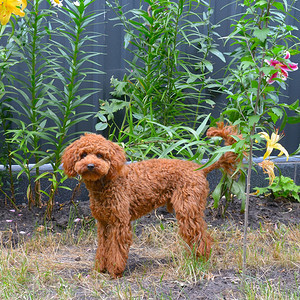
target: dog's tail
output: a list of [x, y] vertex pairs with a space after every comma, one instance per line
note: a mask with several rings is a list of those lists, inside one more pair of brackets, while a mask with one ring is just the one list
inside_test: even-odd
[[[207, 136], [210, 137], [218, 136], [223, 138], [226, 146], [229, 146], [233, 144], [238, 141], [233, 137], [235, 136], [241, 139], [243, 135], [239, 135], [236, 126], [227, 125], [225, 126], [223, 122], [221, 122], [216, 124], [219, 127], [212, 127], [207, 130]], [[230, 151], [223, 154], [219, 160], [211, 165], [203, 169], [203, 172], [206, 174], [210, 172], [215, 169], [222, 168], [226, 173], [231, 174], [236, 170], [236, 167], [240, 160], [237, 154]]]

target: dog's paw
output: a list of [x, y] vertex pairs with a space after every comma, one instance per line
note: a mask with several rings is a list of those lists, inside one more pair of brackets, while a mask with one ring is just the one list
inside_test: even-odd
[[105, 273], [107, 271], [105, 266], [104, 263], [103, 263], [100, 261], [96, 261], [95, 263], [94, 270], [100, 273]]
[[122, 277], [123, 276], [123, 272], [121, 273], [116, 274], [114, 273], [110, 274], [113, 279], [117, 279]]

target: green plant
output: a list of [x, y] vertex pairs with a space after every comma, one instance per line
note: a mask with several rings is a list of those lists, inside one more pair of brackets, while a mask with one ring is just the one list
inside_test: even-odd
[[[9, 137], [6, 134], [9, 129], [11, 129], [12, 122], [10, 121], [12, 117], [12, 113], [8, 107], [4, 104], [12, 100], [4, 97], [8, 94], [10, 94], [6, 89], [5, 79], [11, 68], [20, 62], [19, 58], [20, 54], [18, 47], [14, 40], [14, 32], [17, 21], [12, 21], [18, 18], [11, 18], [11, 13], [23, 16], [25, 15], [24, 10], [27, 4], [25, 0], [19, 0], [12, 3], [10, 0], [2, 4], [0, 10], [0, 19], [1, 23], [0, 28], [0, 38], [1, 42], [0, 49], [0, 133], [2, 137], [0, 162], [5, 168], [9, 175], [3, 176], [4, 180], [0, 180], [0, 190], [16, 209], [15, 202], [15, 190], [14, 177], [12, 171], [12, 152], [14, 149], [8, 141]], [[10, 188], [10, 196], [4, 188], [5, 182]], [[5, 26], [10, 21], [10, 26]], [[19, 5], [19, 7], [14, 7], [14, 5]], [[10, 180], [5, 180], [6, 176]]]
[[[13, 154], [13, 159], [21, 168], [19, 175], [25, 173], [29, 181], [28, 191], [27, 192], [29, 205], [41, 205], [41, 194], [46, 195], [48, 205], [47, 216], [51, 215], [55, 194], [66, 178], [60, 168], [60, 155], [67, 143], [70, 136], [69, 130], [81, 121], [86, 121], [92, 114], [87, 109], [86, 99], [97, 91], [93, 89], [85, 89], [82, 84], [91, 82], [91, 74], [102, 72], [98, 70], [99, 65], [94, 61], [95, 56], [99, 55], [99, 51], [92, 52], [89, 47], [96, 44], [97, 33], [89, 31], [99, 14], [98, 12], [88, 12], [89, 7], [94, 0], [82, 0], [75, 2], [64, 1], [65, 5], [57, 11], [41, 7], [42, 0], [35, 0], [30, 3], [30, 12], [27, 17], [18, 22], [19, 27], [15, 29], [13, 37], [17, 43], [24, 67], [24, 71], [21, 75], [12, 69], [6, 76], [7, 86], [13, 93], [10, 98], [10, 102], [5, 98], [5, 104], [13, 114], [20, 118], [10, 118], [16, 129], [7, 130], [11, 143], [17, 145], [17, 149]], [[47, 163], [53, 168], [51, 172], [41, 173], [38, 168]], [[41, 178], [46, 178], [51, 182], [49, 190], [42, 187], [40, 183]], [[17, 82], [19, 87], [15, 88]]]
[[[11, 127], [11, 123], [8, 118], [11, 118], [11, 114], [8, 108], [1, 102], [0, 105], [0, 115], [1, 125], [0, 134], [4, 136], [4, 138], [0, 144], [1, 149], [0, 159], [0, 163], [5, 169], [1, 171], [0, 180], [0, 191], [4, 194], [6, 199], [8, 199], [16, 209], [15, 200], [15, 182], [14, 184], [15, 179], [12, 170], [12, 150], [11, 144], [7, 142], [7, 137], [5, 134]], [[8, 187], [10, 191], [10, 196], [9, 194]]]
[[226, 76], [223, 83], [229, 88], [224, 89], [228, 95], [228, 104], [223, 113], [230, 121], [243, 125], [241, 126], [250, 132], [254, 124], [265, 126], [276, 123], [279, 119], [283, 119], [281, 126], [282, 129], [288, 120], [294, 124], [297, 120], [287, 117], [286, 109], [298, 112], [299, 100], [290, 105], [279, 99], [282, 95], [281, 91], [286, 89], [286, 84], [285, 82], [288, 77], [288, 71], [292, 71], [297, 70], [298, 66], [290, 61], [290, 56], [299, 53], [298, 47], [299, 39], [293, 32], [297, 30], [296, 26], [287, 25], [287, 19], [294, 6], [295, 0], [288, 5], [286, 1], [278, 2], [271, 0], [258, 2], [250, 0], [245, 1], [239, 1], [240, 5], [246, 8], [245, 12], [239, 20], [234, 22], [233, 26], [233, 31], [229, 36], [227, 41], [231, 41], [235, 48], [230, 54], [232, 59], [226, 71]]
[[[154, 157], [182, 157], [200, 162], [206, 155], [211, 158], [207, 165], [216, 161], [229, 148], [219, 149], [220, 143], [214, 145], [213, 140], [203, 140], [204, 134], [212, 117], [204, 111], [210, 107], [214, 107], [214, 103], [204, 92], [208, 87], [213, 91], [215, 87], [220, 88], [209, 76], [213, 70], [213, 66], [209, 59], [213, 55], [225, 62], [223, 54], [217, 49], [217, 45], [214, 41], [214, 36], [218, 36], [215, 30], [218, 26], [211, 24], [212, 10], [210, 4], [204, 1], [146, 1], [141, 8], [125, 12], [118, 1], [114, 1], [114, 5], [108, 4], [116, 13], [125, 31], [125, 47], [132, 55], [134, 59], [127, 61], [128, 71], [122, 80], [111, 77], [112, 93], [113, 98], [108, 101], [100, 101], [99, 122], [96, 127], [97, 130], [108, 129], [108, 135], [122, 143], [130, 159], [134, 161]], [[242, 173], [237, 182], [224, 175], [220, 188], [215, 191], [214, 196], [216, 206], [224, 194], [230, 198], [233, 191], [242, 197], [244, 204], [245, 196], [237, 186], [242, 186], [245, 177]], [[227, 192], [227, 187], [233, 190]]]
[[275, 178], [271, 185], [270, 185], [266, 187], [256, 187], [255, 189], [257, 190], [256, 194], [259, 195], [264, 195], [271, 194], [275, 199], [278, 198], [285, 198], [290, 200], [294, 199], [300, 202], [300, 198], [299, 196], [300, 190], [300, 186], [297, 186], [293, 180], [293, 179], [281, 175], [276, 177]]
[[221, 198], [224, 196], [226, 201], [223, 211], [223, 215], [225, 213], [227, 209], [230, 202], [232, 202], [234, 196], [235, 196], [239, 199], [242, 200], [241, 211], [244, 211], [245, 207], [245, 195], [244, 191], [245, 183], [245, 176], [243, 172], [242, 171], [237, 181], [233, 176], [229, 175], [223, 171], [222, 172], [222, 177], [219, 183], [214, 190], [211, 195], [214, 201], [214, 208], [219, 208], [219, 203]]
[[286, 88], [285, 80], [288, 76], [288, 71], [296, 70], [298, 66], [290, 61], [290, 55], [298, 53], [299, 38], [292, 32], [298, 28], [287, 23], [287, 18], [293, 10], [295, 1], [288, 4], [287, 1], [264, 0], [260, 1], [246, 0], [236, 2], [243, 10], [241, 17], [233, 21], [233, 30], [226, 41], [231, 41], [235, 48], [231, 53], [232, 59], [228, 66], [226, 76], [223, 81], [224, 90], [228, 96], [228, 104], [223, 112], [223, 116], [239, 126], [244, 134], [244, 139], [239, 141], [235, 146], [236, 150], [242, 152], [247, 151], [248, 163], [245, 214], [243, 271], [245, 275], [246, 255], [246, 244], [251, 173], [253, 164], [253, 152], [256, 147], [252, 142], [260, 136], [256, 134], [258, 128], [270, 128], [274, 131], [275, 123], [283, 118], [282, 129], [288, 120], [286, 110], [297, 111], [300, 103], [297, 101], [290, 105], [280, 99], [282, 89]]
[[[48, 202], [48, 216], [52, 215], [51, 214], [55, 193], [60, 184], [67, 178], [60, 168], [61, 161], [60, 157], [63, 150], [67, 144], [67, 137], [70, 129], [77, 124], [83, 121], [87, 121], [93, 114], [86, 111], [80, 112], [77, 110], [87, 107], [86, 99], [98, 91], [91, 88], [87, 89], [82, 88], [82, 84], [92, 82], [91, 75], [96, 74], [100, 74], [99, 66], [94, 59], [101, 52], [97, 51], [91, 51], [89, 47], [98, 45], [95, 39], [99, 34], [89, 31], [89, 25], [95, 22], [100, 13], [89, 13], [87, 8], [96, 0], [79, 0], [78, 4], [67, 1], [67, 6], [63, 8], [62, 13], [68, 21], [63, 21], [59, 17], [55, 21], [60, 25], [56, 34], [66, 42], [63, 47], [59, 41], [54, 41], [52, 67], [54, 67], [56, 77], [63, 87], [63, 90], [56, 85], [52, 85], [51, 90], [48, 90], [48, 104], [52, 109], [48, 109], [43, 115], [53, 122], [54, 126], [53, 134], [47, 139], [48, 143], [53, 150], [46, 158], [53, 168], [53, 172], [48, 174], [44, 173], [43, 176], [49, 176], [50, 183], [52, 183]], [[61, 63], [61, 58], [65, 63]], [[92, 67], [88, 66], [92, 62]]]
[[139, 9], [127, 11], [116, 1], [107, 1], [108, 6], [115, 11], [125, 32], [124, 44], [126, 49], [131, 53], [132, 59], [126, 61], [128, 71], [122, 80], [112, 77], [111, 82], [113, 88], [112, 99], [100, 102], [100, 110], [98, 116], [100, 120], [96, 127], [97, 131], [107, 128], [110, 136], [117, 135], [118, 141], [127, 143], [131, 149], [135, 148], [136, 154], [132, 153], [133, 159], [140, 159], [144, 156], [137, 146], [143, 147], [147, 144], [145, 155], [151, 156], [165, 154], [166, 147], [174, 146], [173, 140], [179, 141], [172, 134], [180, 135], [182, 140], [188, 138], [190, 128], [197, 129], [206, 116], [203, 112], [204, 108], [213, 107], [214, 103], [204, 92], [204, 88], [212, 81], [206, 76], [213, 71], [212, 63], [207, 59], [211, 53], [223, 60], [223, 55], [217, 49], [212, 37], [215, 33], [216, 26], [211, 24], [210, 19], [213, 12], [208, 3], [201, 1], [183, 0], [179, 1], [144, 1]]
[[[45, 42], [48, 35], [46, 28], [48, 24], [47, 18], [53, 16], [55, 12], [45, 9], [41, 9], [42, 0], [37, 0], [30, 3], [30, 11], [25, 18], [19, 21], [20, 28], [15, 31], [14, 36], [20, 50], [24, 72], [16, 74], [13, 71], [8, 79], [11, 83], [11, 87], [16, 85], [15, 80], [19, 82], [20, 88], [16, 89], [12, 88], [16, 95], [11, 96], [12, 101], [8, 105], [14, 113], [23, 118], [11, 119], [15, 124], [17, 128], [9, 132], [12, 135], [11, 142], [21, 145], [14, 153], [13, 157], [16, 163], [21, 166], [29, 181], [27, 193], [29, 207], [33, 205], [41, 206], [41, 187], [39, 178], [40, 172], [38, 166], [35, 170], [35, 174], [32, 173], [30, 163], [36, 164], [47, 154], [41, 148], [43, 138], [47, 136], [48, 132], [43, 113], [47, 106], [47, 102], [45, 98], [47, 91], [50, 87], [51, 83], [45, 84], [52, 76], [50, 66], [45, 57], [48, 53], [50, 45]], [[17, 153], [21, 148], [21, 154]]]

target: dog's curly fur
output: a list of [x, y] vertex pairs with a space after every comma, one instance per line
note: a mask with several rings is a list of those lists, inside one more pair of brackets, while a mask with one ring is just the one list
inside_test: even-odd
[[[199, 170], [199, 165], [193, 162], [174, 159], [152, 159], [134, 163], [126, 164], [125, 152], [120, 146], [106, 139], [102, 135], [86, 134], [66, 148], [62, 158], [64, 172], [70, 177], [81, 175], [89, 192], [91, 212], [97, 221], [98, 235], [98, 247], [96, 252], [95, 267], [99, 272], [107, 271], [115, 278], [121, 276], [125, 268], [132, 239], [131, 222], [159, 207], [165, 205], [170, 213], [174, 209], [179, 227], [179, 233], [190, 248], [195, 250], [196, 255], [208, 258], [211, 250], [212, 239], [206, 230], [207, 226], [203, 218], [209, 187], [206, 177], [207, 173], [216, 168], [223, 168], [230, 173], [234, 168], [237, 156], [232, 152], [227, 152], [215, 163], [207, 168]], [[207, 132], [207, 136], [222, 136], [227, 146], [232, 144], [236, 141], [231, 135], [237, 135], [236, 129], [231, 126], [225, 126], [221, 122], [217, 128], [210, 128]]]

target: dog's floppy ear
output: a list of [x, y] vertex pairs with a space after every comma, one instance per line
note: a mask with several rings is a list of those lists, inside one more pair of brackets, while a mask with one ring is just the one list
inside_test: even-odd
[[63, 169], [65, 173], [68, 177], [75, 177], [77, 174], [74, 168], [75, 168], [75, 164], [78, 159], [78, 147], [77, 145], [78, 141], [75, 141], [65, 149], [61, 160], [63, 165]]
[[108, 141], [110, 145], [109, 157], [111, 165], [110, 168], [109, 172], [106, 177], [109, 180], [111, 180], [116, 177], [122, 174], [122, 169], [126, 161], [126, 157], [125, 154], [124, 149], [117, 144], [110, 141]]

